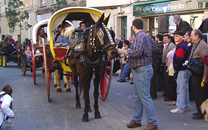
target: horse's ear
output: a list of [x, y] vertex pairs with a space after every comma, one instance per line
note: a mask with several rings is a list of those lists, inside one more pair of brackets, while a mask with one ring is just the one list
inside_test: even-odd
[[109, 20], [111, 14], [109, 14], [107, 18], [102, 22], [107, 26], [107, 24]]
[[102, 25], [102, 24], [104, 17], [104, 13], [103, 13], [99, 20], [96, 22], [96, 25], [97, 27]]

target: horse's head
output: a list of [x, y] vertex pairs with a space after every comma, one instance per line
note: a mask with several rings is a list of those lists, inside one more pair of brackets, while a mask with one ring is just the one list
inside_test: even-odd
[[102, 50], [102, 51], [106, 52], [108, 59], [112, 59], [117, 57], [118, 55], [116, 48], [115, 49], [114, 37], [112, 37], [112, 31], [111, 31], [106, 27], [109, 20], [110, 14], [104, 21], [104, 14], [102, 14], [102, 15], [98, 21], [90, 27], [89, 34], [87, 38], [87, 44], [91, 44], [90, 45], [95, 52], [98, 50]]

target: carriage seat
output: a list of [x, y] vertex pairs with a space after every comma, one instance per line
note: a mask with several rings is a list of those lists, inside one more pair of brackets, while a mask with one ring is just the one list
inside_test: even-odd
[[33, 56], [36, 57], [40, 57], [44, 55], [41, 53], [37, 53]]

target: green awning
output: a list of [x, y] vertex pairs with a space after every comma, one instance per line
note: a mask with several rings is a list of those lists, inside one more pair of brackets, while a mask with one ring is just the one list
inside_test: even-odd
[[133, 6], [138, 5], [142, 5], [149, 4], [163, 2], [170, 1], [172, 0], [155, 0], [153, 1], [148, 1], [135, 3], [131, 4]]

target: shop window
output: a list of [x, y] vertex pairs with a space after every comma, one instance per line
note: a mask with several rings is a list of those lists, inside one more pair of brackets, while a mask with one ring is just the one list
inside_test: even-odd
[[20, 35], [17, 35], [17, 41], [20, 41]]
[[56, 0], [52, 0], [52, 4], [55, 4], [56, 2]]
[[201, 2], [198, 3], [198, 8], [201, 9], [202, 9], [203, 5], [203, 3]]
[[169, 16], [167, 15], [159, 15], [158, 18], [158, 33], [168, 33], [169, 25]]
[[206, 8], [208, 8], [208, 2], [206, 2]]
[[5, 36], [6, 35], [2, 35], [2, 40], [4, 40]]
[[46, 6], [46, 0], [41, 0], [40, 6], [41, 5], [42, 6]]

